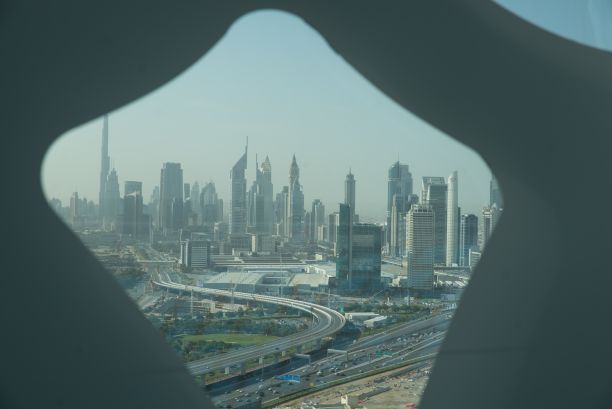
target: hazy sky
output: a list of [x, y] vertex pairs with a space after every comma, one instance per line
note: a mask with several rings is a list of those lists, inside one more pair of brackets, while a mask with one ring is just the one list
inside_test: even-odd
[[[459, 200], [463, 212], [478, 212], [488, 202], [490, 171], [477, 154], [422, 121], [393, 102], [374, 87], [331, 50], [319, 34], [295, 16], [275, 11], [263, 11], [250, 14], [236, 22], [219, 43], [193, 66], [170, 83], [137, 101], [110, 114], [109, 153], [119, 176], [122, 193], [125, 180], [142, 181], [146, 202], [155, 184], [159, 184], [162, 162], [181, 162], [186, 183], [214, 181], [221, 196], [227, 203], [229, 191], [229, 170], [244, 150], [245, 138], [249, 135], [249, 149], [247, 181], [249, 187], [255, 175], [255, 153], [262, 160], [268, 154], [272, 164], [275, 193], [287, 184], [291, 155], [295, 153], [300, 168], [306, 209], [316, 197], [324, 202], [327, 212], [337, 209], [337, 203], [343, 200], [345, 175], [351, 167], [356, 179], [356, 210], [365, 221], [383, 221], [386, 210], [387, 170], [397, 159], [409, 165], [414, 179], [415, 193], [420, 194], [421, 176], [448, 176], [454, 169], [459, 171]], [[42, 178], [46, 196], [60, 198], [65, 205], [73, 191], [98, 202], [102, 120], [95, 120], [63, 135], [50, 149], [44, 162]]]

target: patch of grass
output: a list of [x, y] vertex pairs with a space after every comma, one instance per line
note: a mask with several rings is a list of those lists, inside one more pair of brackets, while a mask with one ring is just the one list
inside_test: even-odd
[[192, 342], [206, 342], [213, 341], [243, 345], [258, 345], [275, 340], [279, 337], [257, 334], [232, 333], [221, 333], [217, 334], [189, 335], [185, 335], [182, 339], [183, 343]]

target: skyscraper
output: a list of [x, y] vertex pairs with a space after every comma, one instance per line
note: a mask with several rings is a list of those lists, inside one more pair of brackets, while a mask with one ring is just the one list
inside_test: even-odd
[[253, 180], [251, 187], [247, 191], [247, 207], [246, 205], [247, 211], [247, 231], [251, 232], [255, 230], [256, 218], [256, 212], [257, 190], [257, 182]]
[[381, 227], [373, 224], [353, 223], [350, 205], [341, 203], [338, 214], [339, 223], [337, 228], [336, 255], [336, 277], [339, 291], [343, 293], [370, 293], [381, 286], [381, 244], [382, 232]]
[[469, 267], [469, 254], [471, 249], [478, 250], [478, 217], [473, 214], [465, 214], [461, 216], [459, 250], [459, 265], [463, 267]]
[[259, 166], [256, 159], [256, 177], [253, 185], [251, 198], [252, 204], [252, 213], [253, 225], [257, 233], [269, 235], [273, 233], [274, 215], [273, 188], [272, 179], [272, 167], [269, 159], [266, 155], [264, 162]]
[[139, 192], [142, 193], [142, 182], [136, 181], [125, 181], [124, 184], [124, 196], [128, 195], [135, 192]]
[[458, 172], [454, 171], [448, 178], [447, 218], [446, 251], [446, 266], [452, 266], [459, 263], [459, 222], [460, 216], [458, 202]]
[[191, 186], [190, 199], [191, 197], [192, 210], [200, 217], [201, 217], [200, 196], [200, 188], [199, 184], [196, 180]]
[[117, 218], [120, 213], [121, 205], [121, 200], [119, 188], [118, 176], [116, 170], [113, 168], [109, 174], [105, 185], [104, 202], [104, 210], [103, 225], [106, 230], [114, 230], [116, 226]]
[[351, 219], [355, 222], [355, 180], [354, 176], [350, 170], [346, 177], [345, 182], [345, 196], [344, 203], [350, 206], [351, 212]]
[[409, 203], [419, 201], [412, 198], [413, 188], [413, 183], [412, 176], [409, 170], [409, 166], [396, 161], [389, 169], [388, 174], [387, 220], [386, 238], [385, 246], [389, 254], [393, 256], [399, 256], [404, 250], [398, 251], [396, 246], [396, 250], [390, 250], [390, 244], [393, 240], [394, 243], [404, 242], [406, 240], [398, 236], [392, 238], [392, 234], [398, 234], [400, 230], [404, 230], [404, 227], [398, 228], [397, 222], [395, 227], [392, 226], [392, 214], [394, 201], [396, 204], [396, 220], [399, 221], [402, 217], [402, 213], [406, 213], [409, 209]]
[[401, 246], [405, 246], [405, 226], [401, 226], [405, 223], [404, 201], [404, 197], [397, 194], [393, 195], [390, 220], [387, 225], [390, 230], [388, 246], [388, 255], [395, 257], [401, 257], [404, 252]]
[[276, 233], [277, 234], [284, 237], [288, 237], [288, 217], [289, 187], [284, 185], [282, 189], [276, 196], [275, 206], [276, 224], [277, 224]]
[[504, 205], [503, 204], [503, 197], [496, 178], [493, 175], [490, 182], [490, 200], [489, 207], [496, 205], [498, 209], [503, 209]]
[[389, 241], [387, 244], [387, 252], [390, 256], [397, 257], [401, 257], [405, 256], [405, 243], [406, 235], [405, 226], [406, 216], [412, 205], [418, 203], [418, 196], [413, 194], [406, 195], [396, 194], [393, 197], [391, 211], [391, 217], [387, 224], [387, 229], [391, 230], [387, 234]]
[[183, 172], [180, 163], [172, 163], [168, 162], [163, 164], [161, 171], [160, 182], [159, 228], [165, 232], [170, 231], [175, 231], [179, 229], [183, 226], [183, 183]]
[[70, 223], [74, 229], [81, 228], [83, 224], [82, 208], [81, 202], [79, 199], [78, 192], [74, 192], [70, 198], [70, 208], [69, 219]]
[[204, 234], [198, 233], [191, 233], [186, 237], [181, 239], [180, 248], [180, 264], [186, 267], [197, 270], [202, 270], [208, 268], [210, 264], [211, 244]]
[[155, 186], [151, 194], [148, 206], [148, 212], [150, 216], [152, 222], [155, 227], [159, 228], [159, 211], [160, 193], [159, 186]]
[[245, 172], [247, 164], [247, 158], [248, 144], [245, 148], [244, 153], [231, 169], [230, 176], [231, 181], [230, 190], [229, 228], [230, 235], [235, 234], [244, 234], [247, 230], [247, 205]]
[[337, 255], [337, 248], [336, 244], [337, 240], [337, 235], [339, 224], [339, 212], [333, 212], [328, 215], [328, 228], [327, 235], [328, 235], [327, 239], [330, 244], [333, 245], [334, 250], [334, 254]]
[[422, 194], [421, 200], [423, 205], [427, 206], [431, 206], [434, 214], [434, 263], [439, 264], [445, 264], [446, 257], [447, 225], [447, 185], [444, 177], [423, 177]]
[[289, 174], [289, 189], [287, 219], [286, 226], [288, 226], [288, 237], [293, 241], [300, 242], [304, 240], [303, 233], [304, 203], [304, 197], [299, 180], [299, 168], [294, 154], [293, 156]]
[[101, 147], [101, 162], [100, 175], [99, 198], [99, 216], [100, 222], [104, 222], [103, 221], [105, 214], [105, 200], [106, 184], [110, 168], [110, 158], [108, 154], [108, 115], [104, 115], [103, 122], [102, 138]]
[[336, 278], [338, 283], [338, 287], [342, 290], [348, 290], [351, 288], [352, 254], [352, 231], [353, 223], [352, 216], [349, 205], [342, 203], [339, 206], [339, 223], [337, 228], [336, 245]]
[[408, 213], [406, 224], [407, 279], [409, 288], [418, 291], [429, 291], [433, 289], [434, 244], [434, 212], [431, 206], [423, 205], [414, 205]]
[[352, 260], [350, 264], [351, 268], [351, 276], [349, 290], [364, 294], [371, 293], [381, 287], [381, 247], [382, 231], [381, 226], [367, 223], [355, 223], [352, 227], [352, 249], [351, 254]]
[[325, 217], [325, 208], [323, 204], [320, 199], [315, 199], [312, 203], [310, 217], [310, 239], [309, 237], [311, 243], [317, 243], [319, 240], [319, 226], [323, 226], [326, 222]]
[[482, 215], [478, 232], [479, 239], [479, 243], [480, 251], [483, 252], [490, 238], [496, 224], [501, 214], [501, 210], [498, 209], [497, 205], [494, 204], [492, 207], [483, 207]]
[[123, 216], [122, 233], [137, 238], [147, 238], [149, 231], [149, 217], [143, 213], [142, 182], [132, 181], [126, 181], [124, 185]]
[[215, 184], [211, 181], [204, 186], [201, 190], [199, 204], [200, 202], [200, 211], [203, 225], [212, 228], [216, 222], [222, 221], [222, 217], [218, 216], [223, 212], [220, 208], [221, 204], [217, 194]]

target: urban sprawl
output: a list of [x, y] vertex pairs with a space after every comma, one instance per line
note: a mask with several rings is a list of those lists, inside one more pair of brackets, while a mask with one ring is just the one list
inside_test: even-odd
[[229, 173], [230, 198], [225, 201], [218, 196], [214, 182], [185, 184], [180, 162], [162, 164], [159, 186], [155, 186], [149, 202], [144, 204], [141, 181], [125, 181], [122, 197], [117, 171], [110, 168], [108, 120], [103, 120], [99, 199], [96, 204], [74, 192], [67, 207], [54, 197], [49, 203], [117, 279], [209, 393], [218, 407], [231, 408], [281, 407], [314, 408], [416, 407], [436, 352], [460, 296], [489, 239], [504, 206], [495, 178], [490, 181], [490, 201], [480, 215], [461, 213], [458, 201], [459, 175], [422, 177], [420, 196], [414, 193], [410, 167], [397, 161], [388, 170], [386, 219], [381, 223], [360, 223], [355, 193], [357, 180], [350, 170], [344, 182], [344, 201], [331, 209], [317, 198], [306, 207], [297, 156], [292, 156], [287, 185], [274, 191], [271, 159], [255, 160], [255, 176], [250, 188], [247, 183], [248, 143]]

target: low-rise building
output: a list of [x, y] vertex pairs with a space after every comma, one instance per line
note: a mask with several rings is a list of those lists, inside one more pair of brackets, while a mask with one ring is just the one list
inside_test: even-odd
[[386, 325], [388, 316], [378, 316], [364, 321], [363, 324], [366, 328], [377, 328]]

